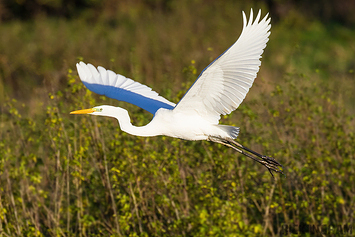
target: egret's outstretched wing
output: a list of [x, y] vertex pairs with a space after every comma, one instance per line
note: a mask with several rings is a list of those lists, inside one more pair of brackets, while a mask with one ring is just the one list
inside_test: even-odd
[[148, 111], [153, 114], [160, 108], [173, 109], [175, 106], [175, 104], [160, 96], [154, 91], [148, 87], [123, 76], [115, 73], [111, 70], [107, 70], [100, 66], [96, 69], [93, 65], [81, 62], [76, 64], [79, 76], [85, 86], [90, 90], [98, 94], [105, 95], [108, 97], [122, 101], [128, 102]]
[[218, 123], [221, 114], [225, 115], [230, 113], [240, 105], [251, 87], [259, 69], [261, 56], [268, 40], [269, 32], [271, 25], [267, 14], [260, 22], [261, 10], [253, 22], [253, 13], [251, 10], [249, 21], [248, 22], [243, 11], [243, 30], [238, 40], [233, 45], [201, 72], [198, 78], [174, 109], [177, 112], [183, 112], [197, 113], [214, 123]]

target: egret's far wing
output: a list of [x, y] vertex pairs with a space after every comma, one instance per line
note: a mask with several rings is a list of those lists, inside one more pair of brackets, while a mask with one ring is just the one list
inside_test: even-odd
[[242, 102], [251, 87], [259, 69], [261, 56], [268, 40], [270, 27], [270, 19], [267, 14], [260, 22], [261, 10], [253, 22], [253, 13], [251, 9], [249, 21], [248, 22], [243, 11], [243, 30], [238, 40], [233, 45], [201, 72], [198, 78], [192, 86], [176, 106], [174, 111], [188, 111], [196, 113], [217, 124], [221, 114], [228, 114], [235, 110]]
[[133, 104], [153, 114], [160, 108], [173, 109], [176, 105], [161, 96], [150, 88], [144, 85], [134, 81], [119, 74], [117, 74], [110, 70], [107, 70], [100, 66], [96, 69], [93, 65], [81, 62], [76, 64], [79, 76], [85, 86], [90, 90], [98, 94], [104, 95], [108, 97]]

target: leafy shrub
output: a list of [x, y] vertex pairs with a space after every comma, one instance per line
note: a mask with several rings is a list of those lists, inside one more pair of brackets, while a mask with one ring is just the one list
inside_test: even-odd
[[[258, 142], [260, 151], [278, 158], [285, 164], [287, 177], [280, 176], [273, 180], [263, 167], [220, 145], [203, 142], [184, 141], [167, 137], [140, 138], [128, 135], [121, 131], [114, 119], [89, 116], [67, 116], [68, 112], [76, 108], [89, 107], [99, 104], [77, 79], [70, 70], [68, 77], [68, 86], [64, 91], [49, 95], [50, 102], [44, 119], [40, 114], [36, 118], [23, 117], [16, 108], [20, 105], [14, 100], [8, 100], [1, 114], [2, 127], [0, 151], [1, 155], [1, 222], [3, 232], [29, 236], [52, 235], [114, 235], [165, 236], [178, 235], [209, 236], [279, 234], [282, 230], [281, 224], [334, 225], [341, 223], [351, 223], [353, 208], [354, 172], [353, 168], [354, 120], [331, 96], [331, 88], [319, 81], [319, 86], [309, 87], [295, 82], [300, 80], [311, 81], [301, 75], [291, 74], [285, 76], [285, 83], [275, 86], [274, 92], [261, 94], [260, 99], [241, 106], [238, 125], [242, 127], [241, 140], [252, 147]], [[136, 107], [127, 105], [128, 109], [138, 116], [132, 122], [143, 125], [149, 121]], [[254, 111], [266, 111], [264, 116]], [[271, 105], [258, 101], [271, 101]], [[70, 106], [62, 101], [71, 101]]]

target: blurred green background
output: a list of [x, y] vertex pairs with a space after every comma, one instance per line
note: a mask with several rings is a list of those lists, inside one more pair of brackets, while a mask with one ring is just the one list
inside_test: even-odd
[[[262, 1], [142, 0], [127, 1], [97, 0], [0, 0], [0, 236], [292, 236], [353, 236], [355, 229], [355, 148], [354, 121], [355, 103], [355, 14], [355, 1], [266, 0]], [[145, 125], [153, 117], [140, 108], [93, 94], [84, 88], [77, 75], [75, 64], [81, 60], [110, 69], [149, 86], [171, 101], [177, 102], [196, 79], [199, 73], [238, 38], [242, 28], [242, 10], [249, 16], [250, 8], [262, 10], [262, 15], [270, 12], [272, 23], [270, 39], [263, 55], [261, 69], [254, 84], [242, 105], [235, 112], [222, 118], [222, 123], [240, 127], [241, 131], [237, 141], [261, 153], [274, 157], [285, 166], [286, 176], [277, 176], [274, 181], [265, 168], [223, 146], [204, 141], [193, 142], [165, 137], [141, 138], [124, 134], [114, 119], [89, 116], [70, 116], [69, 111], [104, 104], [110, 104], [128, 109], [134, 125]]]

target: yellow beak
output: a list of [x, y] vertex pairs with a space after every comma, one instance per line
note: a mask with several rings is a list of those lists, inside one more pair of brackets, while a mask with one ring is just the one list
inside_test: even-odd
[[92, 108], [90, 109], [88, 109], [78, 110], [70, 112], [70, 114], [89, 114], [94, 112], [96, 111]]

